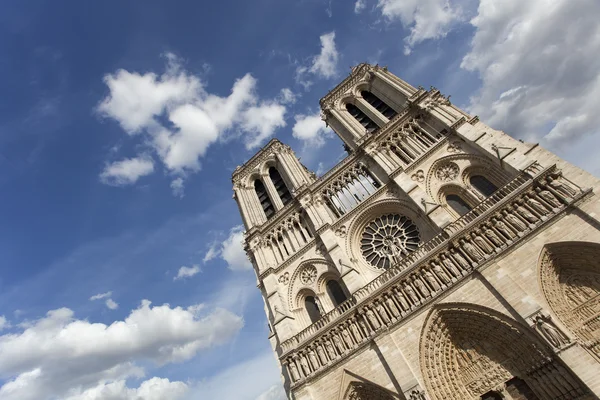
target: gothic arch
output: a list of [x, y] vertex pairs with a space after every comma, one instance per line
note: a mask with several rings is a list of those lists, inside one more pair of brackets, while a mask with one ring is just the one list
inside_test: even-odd
[[393, 396], [390, 392], [376, 385], [370, 383], [358, 381], [354, 381], [349, 384], [342, 398], [344, 400], [394, 400], [399, 398], [397, 396]]
[[459, 196], [462, 200], [466, 202], [471, 209], [475, 207], [479, 202], [478, 198], [470, 191], [463, 186], [455, 183], [452, 183], [441, 186], [438, 192], [437, 202], [448, 210], [455, 218], [459, 218], [461, 216], [448, 204], [447, 197], [453, 195]]
[[529, 327], [499, 312], [478, 305], [458, 303], [450, 303], [436, 306], [431, 310], [424, 325], [420, 340], [420, 361], [423, 378], [430, 396], [432, 400], [454, 400], [477, 399], [485, 393], [503, 386], [508, 381], [514, 377], [522, 379], [541, 400], [564, 398], [575, 399], [584, 398], [587, 391], [575, 377], [554, 356], [551, 350], [543, 344]]
[[[434, 161], [428, 170], [425, 181], [426, 191], [432, 199], [439, 199], [439, 192], [441, 187], [449, 183], [459, 184], [468, 187], [467, 179], [473, 171], [480, 171], [497, 186], [500, 187], [511, 179], [510, 173], [502, 169], [496, 164], [486, 157], [472, 154], [461, 153], [446, 156]], [[447, 173], [437, 173], [445, 168]]]
[[600, 361], [600, 244], [589, 242], [559, 242], [545, 245], [540, 254], [538, 262], [540, 285], [545, 298], [550, 308], [562, 323], [566, 327], [576, 336], [578, 340], [596, 359]]
[[[319, 290], [319, 282], [324, 274], [337, 274], [337, 268], [331, 263], [323, 259], [310, 259], [302, 262], [295, 269], [290, 278], [288, 289], [288, 306], [290, 310], [297, 310], [303, 307], [302, 301], [304, 297], [300, 294], [304, 291], [308, 290], [321, 297], [324, 293]], [[314, 267], [315, 270], [314, 279], [310, 280], [300, 278], [303, 272]]]

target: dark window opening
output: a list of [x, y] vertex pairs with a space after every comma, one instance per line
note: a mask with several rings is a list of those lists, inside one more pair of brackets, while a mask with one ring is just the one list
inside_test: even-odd
[[493, 194], [498, 188], [491, 182], [483, 176], [479, 175], [475, 175], [470, 178], [470, 182], [473, 187], [482, 194], [487, 197]]
[[498, 392], [494, 391], [491, 391], [486, 393], [481, 396], [481, 400], [504, 400], [503, 398]]
[[461, 216], [465, 215], [472, 210], [472, 207], [467, 203], [459, 196], [454, 194], [446, 196], [446, 201], [449, 206]]
[[339, 282], [334, 280], [329, 280], [326, 285], [328, 293], [332, 301], [336, 307], [348, 299], [346, 295], [345, 292]]
[[271, 167], [269, 170], [269, 175], [278, 194], [282, 201], [283, 205], [288, 204], [292, 198], [290, 193], [284, 181], [279, 173], [275, 167]]
[[257, 179], [254, 184], [256, 193], [258, 197], [260, 203], [267, 218], [268, 219], [272, 217], [275, 213], [274, 207], [261, 180]]
[[539, 400], [527, 383], [524, 380], [517, 377], [515, 377], [506, 382], [506, 390], [513, 400]]
[[316, 301], [315, 297], [311, 296], [307, 296], [305, 299], [305, 307], [308, 314], [312, 323], [314, 323], [321, 318], [321, 313]]
[[371, 133], [379, 128], [377, 124], [372, 120], [361, 110], [353, 104], [346, 104], [346, 108], [351, 115], [367, 130], [367, 132]]
[[393, 109], [387, 104], [372, 93], [368, 91], [362, 91], [361, 96], [372, 106], [388, 119], [392, 118], [398, 113]]

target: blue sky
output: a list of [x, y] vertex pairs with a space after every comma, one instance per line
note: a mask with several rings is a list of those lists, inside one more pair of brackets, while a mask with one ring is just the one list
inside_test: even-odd
[[0, 254], [0, 398], [5, 399], [273, 399], [282, 398], [277, 367], [268, 342], [268, 330], [255, 277], [241, 249], [241, 221], [232, 197], [230, 174], [273, 136], [292, 146], [308, 167], [322, 174], [343, 157], [341, 142], [318, 119], [318, 100], [360, 62], [380, 63], [415, 86], [436, 86], [454, 102], [515, 137], [542, 144], [578, 165], [599, 175], [597, 100], [600, 96], [600, 29], [597, 23], [600, 5], [596, 0], [463, 0], [272, 0], [204, 2], [190, 1], [64, 1], [4, 1], [0, 7], [0, 183]]

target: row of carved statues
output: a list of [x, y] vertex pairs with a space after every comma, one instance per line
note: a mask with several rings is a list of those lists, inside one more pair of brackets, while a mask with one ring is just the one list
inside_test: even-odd
[[382, 293], [359, 306], [354, 313], [308, 345], [289, 356], [285, 360], [290, 376], [295, 383], [324, 368], [360, 346], [380, 330], [385, 329], [452, 285], [479, 265], [504, 249], [539, 223], [548, 219], [550, 215], [557, 212], [577, 194], [573, 188], [560, 181], [560, 176], [556, 175], [539, 181], [536, 186], [523, 193], [482, 222], [472, 227], [457, 240], [426, 262], [409, 271], [404, 271], [399, 279]]

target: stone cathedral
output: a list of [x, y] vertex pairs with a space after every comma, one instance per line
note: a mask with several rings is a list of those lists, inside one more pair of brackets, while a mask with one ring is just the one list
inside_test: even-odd
[[520, 141], [490, 127], [459, 108], [436, 89], [415, 88], [382, 67], [362, 63], [320, 101], [323, 119], [341, 139], [349, 155], [320, 178], [306, 168], [288, 146], [274, 139], [232, 174], [234, 194], [245, 226], [245, 249], [254, 266], [265, 305], [272, 347], [280, 363], [284, 385], [291, 400], [476, 400], [598, 399], [600, 395], [600, 221], [599, 181], [594, 176], [568, 163], [538, 145]]

